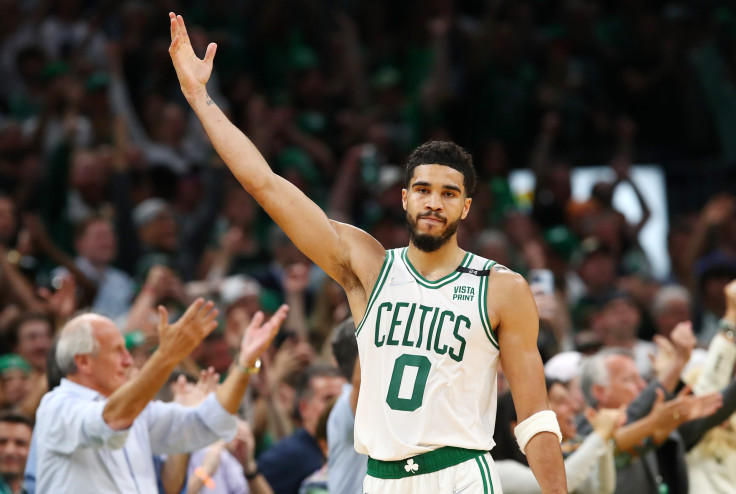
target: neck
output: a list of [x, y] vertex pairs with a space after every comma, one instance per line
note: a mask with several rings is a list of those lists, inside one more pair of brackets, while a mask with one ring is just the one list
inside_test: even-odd
[[77, 384], [85, 387], [95, 391], [107, 398], [109, 397], [108, 393], [95, 384], [91, 379], [84, 375], [79, 372], [65, 376], [66, 379]]
[[605, 340], [605, 346], [610, 347], [622, 347], [627, 349], [632, 350], [635, 345], [637, 341], [637, 337], [624, 336], [622, 335], [608, 334]]
[[107, 264], [108, 263], [93, 260], [92, 258], [84, 256], [84, 257], [89, 264], [94, 268], [99, 271], [103, 271]]
[[437, 250], [432, 252], [425, 252], [418, 249], [414, 244], [410, 243], [408, 247], [407, 256], [416, 270], [424, 277], [429, 280], [438, 279], [455, 270], [461, 264], [466, 252], [458, 247], [456, 236], [453, 236], [441, 247]]

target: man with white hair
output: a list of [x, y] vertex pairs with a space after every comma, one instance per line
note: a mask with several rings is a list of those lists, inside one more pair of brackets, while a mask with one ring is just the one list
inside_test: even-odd
[[169, 325], [166, 310], [159, 307], [159, 347], [135, 376], [129, 377], [133, 362], [120, 331], [111, 320], [95, 314], [87, 314], [74, 318], [63, 328], [56, 350], [56, 361], [65, 377], [57, 388], [45, 395], [37, 412], [35, 436], [37, 451], [37, 492], [112, 493], [142, 493], [157, 492], [152, 455], [189, 452], [199, 449], [221, 438], [230, 440], [236, 431], [236, 413], [251, 374], [257, 372], [259, 356], [270, 343], [286, 315], [287, 307], [283, 305], [267, 323], [261, 313], [256, 315], [244, 334], [237, 363], [221, 386], [195, 409], [172, 403], [150, 402], [178, 363], [192, 351], [217, 325], [214, 304], [198, 298], [177, 322]]

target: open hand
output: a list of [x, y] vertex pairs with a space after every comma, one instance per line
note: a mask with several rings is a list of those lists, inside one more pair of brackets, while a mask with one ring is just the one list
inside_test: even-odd
[[255, 314], [245, 331], [241, 344], [241, 350], [238, 363], [244, 367], [252, 367], [268, 347], [286, 318], [288, 306], [283, 304], [270, 319], [264, 323], [264, 314], [260, 311]]
[[158, 326], [159, 338], [159, 351], [178, 362], [185, 357], [213, 330], [217, 327], [216, 319], [218, 312], [214, 307], [214, 303], [210, 301], [205, 303], [204, 299], [199, 298], [189, 306], [183, 316], [175, 324], [168, 325], [168, 313], [162, 305], [158, 307], [160, 321]]
[[594, 431], [605, 440], [612, 438], [616, 429], [624, 423], [626, 419], [626, 412], [624, 407], [615, 409], [603, 409], [596, 411], [589, 406], [584, 413], [587, 420], [592, 426]]
[[181, 89], [185, 97], [195, 96], [206, 91], [205, 86], [211, 74], [217, 45], [213, 42], [208, 45], [204, 59], [198, 58], [194, 52], [182, 16], [169, 12], [170, 21], [171, 41], [169, 52], [180, 83]]
[[201, 371], [199, 379], [196, 384], [190, 383], [183, 374], [179, 376], [176, 382], [172, 384], [173, 401], [182, 405], [193, 407], [198, 405], [203, 402], [210, 393], [216, 390], [220, 375], [212, 367]]

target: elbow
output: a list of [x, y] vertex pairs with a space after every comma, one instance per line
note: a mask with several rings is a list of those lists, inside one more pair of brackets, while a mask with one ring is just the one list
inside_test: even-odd
[[135, 418], [136, 417], [129, 417], [126, 415], [119, 413], [113, 410], [108, 410], [107, 407], [103, 410], [103, 414], [102, 418], [109, 428], [115, 431], [123, 431], [131, 427]]

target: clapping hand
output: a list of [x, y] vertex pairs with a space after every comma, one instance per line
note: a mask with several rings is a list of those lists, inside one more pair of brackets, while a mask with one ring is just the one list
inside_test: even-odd
[[245, 331], [241, 342], [240, 353], [238, 361], [239, 365], [247, 368], [252, 367], [268, 347], [286, 318], [288, 306], [283, 304], [268, 321], [264, 323], [265, 315], [260, 311], [255, 314]]
[[173, 324], [169, 325], [167, 310], [162, 306], [158, 307], [160, 321], [158, 326], [159, 340], [159, 351], [178, 362], [191, 353], [198, 344], [213, 330], [217, 327], [216, 319], [218, 312], [214, 307], [214, 303], [210, 301], [206, 302], [201, 297], [189, 306], [183, 316]]
[[220, 376], [212, 367], [200, 372], [200, 377], [196, 384], [190, 383], [182, 373], [172, 385], [173, 401], [182, 405], [193, 407], [198, 405], [203, 402], [210, 393], [214, 392], [218, 385]]

